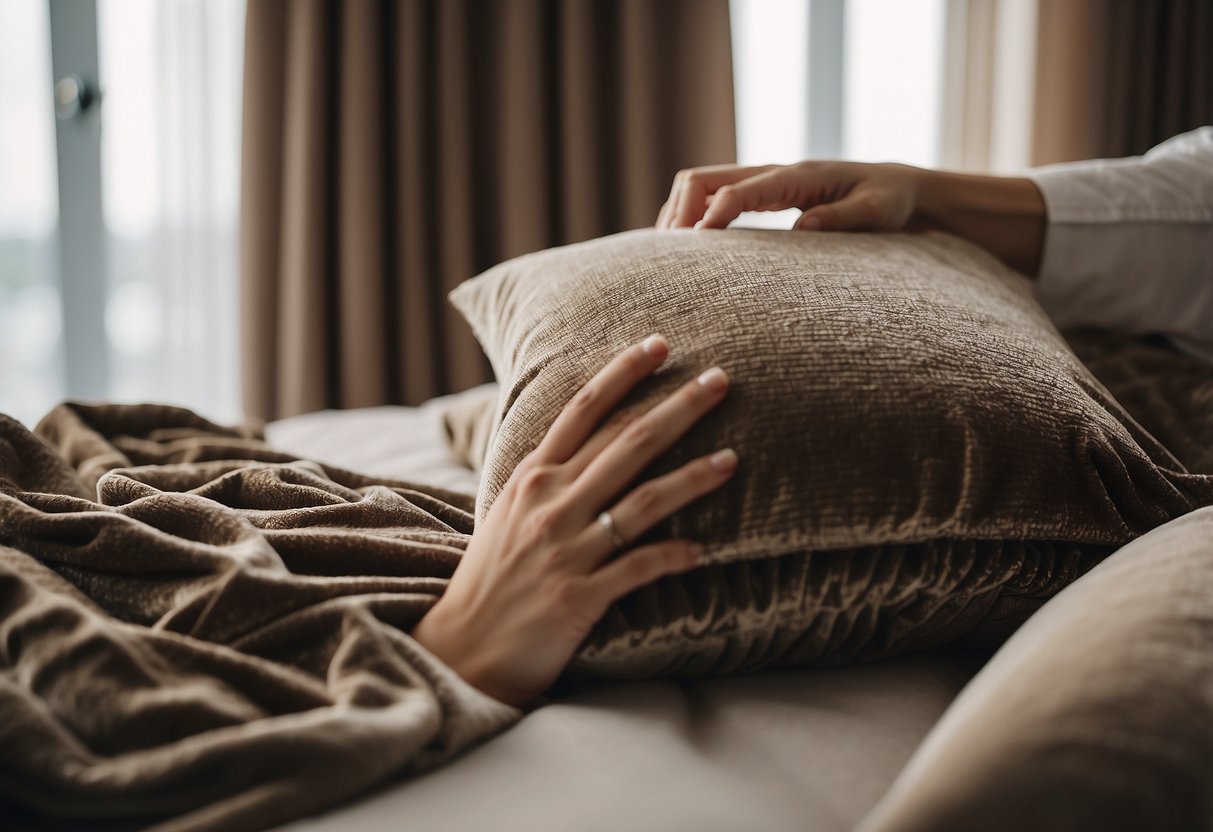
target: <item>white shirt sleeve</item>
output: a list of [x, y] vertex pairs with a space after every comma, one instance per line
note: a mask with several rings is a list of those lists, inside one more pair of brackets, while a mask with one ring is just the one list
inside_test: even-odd
[[1213, 360], [1213, 125], [1172, 138], [1140, 157], [1058, 164], [1026, 172], [1040, 190], [1047, 206], [1048, 222], [1043, 259], [1036, 286], [1037, 299], [1059, 326], [1094, 325], [1138, 334], [1155, 333], [1166, 335], [1181, 350]]

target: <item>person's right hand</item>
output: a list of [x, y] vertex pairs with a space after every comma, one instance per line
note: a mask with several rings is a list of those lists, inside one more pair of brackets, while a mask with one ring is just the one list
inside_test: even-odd
[[723, 229], [743, 212], [799, 209], [803, 212], [793, 227], [798, 230], [850, 230], [897, 231], [911, 227], [923, 170], [906, 165], [824, 161], [807, 161], [795, 164], [752, 167], [725, 165], [691, 168], [678, 173], [655, 224], [660, 230], [689, 227]]

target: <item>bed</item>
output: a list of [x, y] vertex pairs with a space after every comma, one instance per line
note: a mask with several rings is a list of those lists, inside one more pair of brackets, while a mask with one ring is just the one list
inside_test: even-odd
[[[770, 671], [721, 678], [584, 683], [542, 703], [513, 727], [474, 746], [441, 768], [390, 781], [357, 799], [279, 828], [298, 832], [368, 832], [399, 827], [402, 818], [431, 830], [749, 830], [1018, 829], [1027, 811], [1041, 829], [1100, 829], [1210, 829], [1208, 744], [1213, 741], [1213, 668], [1204, 645], [1213, 632], [1212, 508], [1174, 520], [1119, 552], [1037, 614], [991, 662], [991, 651], [956, 645], [856, 666]], [[267, 425], [268, 441], [290, 453], [474, 494], [478, 478], [455, 453], [444, 414], [466, 411], [497, 392], [489, 385], [412, 408], [392, 407], [308, 414]], [[1072, 343], [1122, 400], [1198, 467], [1208, 466], [1207, 419], [1196, 417], [1212, 380], [1199, 365], [1175, 361], [1152, 347], [1075, 333]]]
[[[305, 544], [358, 503], [365, 511], [394, 498], [392, 523], [413, 516], [405, 541], [457, 561], [442, 528], [465, 540], [477, 476], [454, 455], [442, 414], [493, 390], [482, 388], [417, 406], [314, 413], [269, 424], [264, 442], [255, 430], [216, 426], [186, 411], [149, 405], [62, 405], [33, 434], [0, 417], [0, 643], [8, 669], [0, 689], [0, 821], [10, 829], [130, 829], [132, 809], [158, 830], [258, 829], [377, 831], [407, 825], [436, 830], [693, 829], [937, 830], [957, 828], [1019, 829], [1024, 805], [1052, 807], [1038, 829], [1211, 829], [1208, 748], [1213, 738], [1213, 603], [1213, 508], [1197, 510], [1137, 539], [1058, 595], [996, 652], [956, 645], [845, 667], [775, 670], [721, 677], [572, 683], [521, 717], [500, 713], [449, 672], [401, 643], [395, 624], [429, 604], [412, 596], [441, 588], [411, 561], [400, 580], [375, 561], [382, 531], [359, 515], [365, 534], [351, 548], [328, 537], [324, 549], [367, 558], [337, 573], [364, 577], [329, 579]], [[1213, 382], [1207, 368], [1146, 344], [1078, 340], [1073, 344], [1124, 404], [1196, 468], [1207, 469], [1213, 428], [1207, 406]], [[393, 667], [359, 633], [358, 604], [371, 599], [381, 635], [409, 661]], [[429, 720], [427, 747], [395, 748], [417, 738], [383, 716], [408, 704], [405, 723]], [[272, 540], [290, 572], [257, 563], [262, 537]], [[374, 682], [404, 668], [397, 704]], [[69, 818], [52, 823], [29, 806]], [[938, 808], [961, 807], [941, 823]], [[463, 728], [444, 735], [438, 722]], [[384, 488], [399, 477], [414, 485]]]
[[[387, 786], [334, 811], [280, 827], [285, 830], [369, 832], [397, 827], [402, 816], [430, 830], [672, 830], [850, 830], [878, 802], [922, 739], [988, 656], [980, 650], [956, 647], [856, 667], [765, 672], [747, 676], [698, 680], [587, 684], [527, 714], [518, 725], [476, 747], [443, 768]], [[308, 414], [268, 424], [266, 437], [276, 448], [357, 470], [474, 492], [477, 477], [451, 454], [441, 415], [452, 406], [484, 395], [490, 388], [479, 388], [412, 408], [390, 407]]]
[[[1022, 278], [960, 240], [748, 235], [729, 239], [635, 233], [514, 260], [462, 286], [454, 298], [479, 326], [500, 383], [408, 407], [310, 413], [267, 425], [219, 426], [190, 411], [162, 405], [63, 403], [31, 430], [0, 414], [0, 828], [150, 828], [160, 832], [254, 829], [790, 829], [933, 832], [955, 829], [1213, 830], [1213, 662], [1206, 647], [1213, 636], [1213, 371], [1157, 341], [1099, 332], [1060, 334], [1030, 297]], [[692, 458], [724, 438], [756, 461], [749, 475], [681, 512], [651, 533], [702, 539], [712, 546], [701, 568], [642, 586], [612, 605], [545, 700], [524, 712], [486, 696], [408, 635], [444, 593], [484, 510], [575, 391], [622, 346], [561, 317], [579, 309], [591, 326], [632, 343], [658, 327], [691, 356], [653, 376], [652, 398], [718, 358], [717, 341], [736, 353], [737, 394], [667, 455]], [[756, 262], [786, 263], [761, 280], [748, 271]], [[732, 275], [748, 275], [730, 295], [718, 289]], [[712, 336], [734, 314], [735, 338]], [[652, 305], [618, 302], [649, 291]], [[557, 282], [582, 300], [563, 303]]]
[[[585, 683], [545, 702], [509, 730], [479, 744], [441, 768], [389, 783], [355, 801], [282, 828], [294, 830], [377, 830], [395, 827], [403, 816], [433, 829], [870, 830], [1019, 829], [1026, 819], [1045, 829], [1213, 829], [1207, 749], [1213, 741], [1213, 665], [1206, 652], [1213, 630], [1213, 509], [1202, 509], [1165, 524], [1119, 551], [1047, 605], [999, 651], [955, 645], [854, 666], [773, 671], [720, 678]], [[415, 407], [308, 414], [268, 425], [267, 436], [276, 447], [393, 477], [408, 476], [472, 494], [478, 481], [442, 414], [468, 412], [496, 391], [490, 385]], [[1166, 443], [1192, 471], [1208, 471], [1213, 463], [1213, 424], [1208, 407], [1213, 381], [1205, 364], [1178, 356], [1157, 342], [1075, 330], [1069, 344], [1137, 421]]]

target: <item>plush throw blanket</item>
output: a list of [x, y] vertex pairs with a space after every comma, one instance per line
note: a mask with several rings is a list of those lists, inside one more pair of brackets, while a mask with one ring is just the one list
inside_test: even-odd
[[[253, 429], [221, 428], [185, 410], [167, 407], [71, 404], [52, 410], [34, 433], [0, 415], [0, 829], [86, 829], [231, 830], [264, 828], [330, 806], [390, 778], [432, 766], [518, 719], [519, 713], [479, 694], [405, 635], [434, 602], [461, 556], [473, 526], [470, 496], [379, 480], [274, 452]], [[1213, 473], [1213, 371], [1201, 362], [1128, 339], [1091, 333], [1070, 342], [1114, 396], [1192, 472]]]
[[392, 776], [431, 766], [517, 719], [518, 712], [480, 694], [404, 635], [434, 602], [459, 559], [473, 526], [468, 496], [378, 481], [269, 450], [253, 430], [223, 429], [183, 410], [168, 407], [63, 405], [48, 414], [34, 435], [7, 416], [0, 423], [0, 828], [48, 827], [42, 815], [66, 819], [63, 828], [260, 829], [338, 802]]

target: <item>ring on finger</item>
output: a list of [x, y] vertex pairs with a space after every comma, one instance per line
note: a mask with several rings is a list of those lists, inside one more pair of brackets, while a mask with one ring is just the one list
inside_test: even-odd
[[622, 549], [627, 545], [626, 541], [620, 533], [613, 517], [609, 511], [603, 511], [598, 515], [597, 522], [605, 531], [612, 546], [615, 551]]

